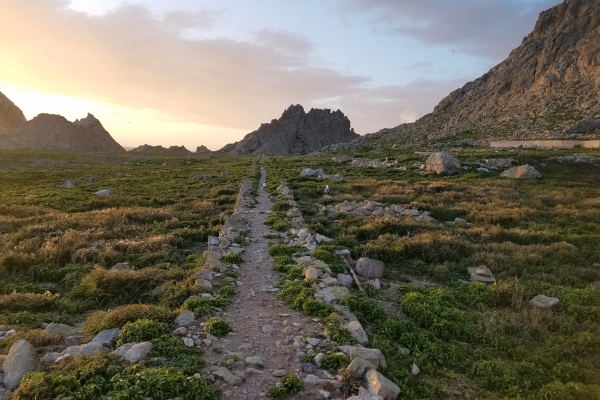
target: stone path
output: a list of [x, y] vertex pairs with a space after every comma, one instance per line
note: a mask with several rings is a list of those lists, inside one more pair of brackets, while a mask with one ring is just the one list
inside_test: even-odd
[[[272, 232], [264, 223], [272, 206], [268, 194], [260, 189], [255, 208], [239, 211], [247, 220], [250, 227], [249, 244], [245, 248], [243, 255], [244, 262], [238, 270], [238, 279], [241, 284], [232, 300], [231, 306], [219, 316], [232, 326], [234, 331], [221, 340], [215, 341], [208, 348], [204, 347], [204, 356], [209, 370], [217, 367], [224, 361], [232, 364], [230, 368], [234, 376], [246, 378], [242, 383], [217, 382], [223, 387], [223, 398], [246, 400], [255, 399], [266, 399], [266, 391], [280, 380], [281, 375], [301, 372], [301, 362], [295, 353], [294, 338], [310, 332], [322, 332], [323, 328], [318, 320], [305, 317], [299, 312], [288, 308], [274, 293], [269, 291], [278, 281], [277, 274], [272, 271], [272, 259], [268, 253], [269, 241], [263, 237]], [[314, 399], [323, 398], [317, 388], [306, 387], [304, 392], [293, 397], [293, 399]], [[257, 357], [262, 360], [263, 366], [262, 370], [245, 361], [247, 357]], [[263, 170], [259, 188], [265, 180], [267, 174]], [[223, 349], [222, 353], [214, 352], [214, 348]]]

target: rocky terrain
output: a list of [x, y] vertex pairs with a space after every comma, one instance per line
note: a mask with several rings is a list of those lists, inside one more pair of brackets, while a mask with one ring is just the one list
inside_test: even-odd
[[94, 152], [100, 151], [105, 152], [121, 152], [125, 151], [111, 136], [104, 128], [98, 119], [91, 114], [84, 118], [71, 122], [59, 115], [47, 114], [41, 114], [23, 124], [20, 128], [0, 138], [0, 149], [9, 150], [20, 150], [24, 149], [41, 150], [75, 151]]
[[9, 99], [2, 93], [0, 91], [0, 138], [21, 127], [26, 123], [26, 119], [23, 114], [21, 110]]
[[559, 138], [570, 137], [585, 138], [599, 135], [600, 105], [598, 100], [600, 95], [600, 0], [573, 0], [564, 2], [541, 13], [534, 29], [511, 54], [508, 58], [477, 79], [452, 92], [437, 105], [432, 112], [413, 123], [405, 124], [361, 137], [356, 143], [372, 145], [386, 145], [438, 141], [452, 139], [466, 140], [496, 138]]
[[307, 114], [301, 105], [293, 105], [286, 109], [278, 120], [273, 119], [270, 123], [262, 124], [259, 129], [246, 135], [241, 141], [226, 146], [221, 150], [233, 154], [297, 155], [313, 152], [331, 144], [348, 142], [359, 137], [350, 126], [350, 120], [339, 110], [332, 112], [327, 109], [311, 109]]
[[136, 152], [147, 153], [151, 152], [160, 153], [185, 154], [191, 154], [191, 152], [184, 147], [186, 146], [170, 146], [168, 149], [160, 145], [156, 146], [145, 144], [134, 149], [130, 150], [130, 152]]

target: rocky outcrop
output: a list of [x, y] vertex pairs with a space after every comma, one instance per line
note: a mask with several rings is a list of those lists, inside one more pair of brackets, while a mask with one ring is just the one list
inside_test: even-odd
[[210, 153], [211, 153], [211, 150], [206, 147], [207, 146], [202, 145], [200, 146], [198, 146], [195, 153], [197, 154]]
[[[600, 94], [600, 0], [570, 0], [541, 13], [534, 29], [511, 54], [508, 58], [477, 79], [452, 92], [437, 105], [432, 112], [413, 123], [401, 125], [364, 136], [356, 141], [371, 146], [438, 141], [491, 138], [535, 139], [550, 138], [579, 137], [583, 135], [600, 135], [600, 105], [597, 100]], [[587, 118], [585, 124], [578, 123]]]
[[96, 152], [121, 152], [125, 151], [104, 128], [98, 119], [90, 114], [85, 118], [71, 122], [59, 115], [47, 114], [40, 114], [27, 122], [19, 129], [0, 139], [0, 149], [13, 150], [29, 149], [34, 150], [69, 151]]
[[184, 154], [191, 154], [191, 152], [184, 147], [186, 146], [170, 146], [168, 149], [160, 145], [156, 146], [145, 144], [134, 149], [130, 150], [130, 152], [149, 153], [161, 153]]
[[461, 172], [461, 165], [459, 161], [454, 157], [448, 153], [444, 152], [435, 152], [430, 155], [426, 161], [425, 168], [426, 171], [440, 175], [448, 175], [457, 174]]
[[1, 138], [20, 128], [26, 123], [26, 119], [21, 110], [9, 99], [2, 93], [0, 91], [0, 138]]
[[537, 179], [541, 178], [541, 174], [533, 167], [528, 165], [523, 165], [521, 166], [513, 167], [503, 172], [500, 176], [513, 179]]
[[291, 105], [278, 120], [273, 120], [269, 123], [261, 125], [259, 129], [246, 135], [240, 142], [226, 146], [221, 150], [235, 154], [296, 155], [310, 153], [332, 144], [349, 142], [359, 137], [350, 126], [350, 120], [339, 110], [333, 112], [327, 109], [311, 109], [307, 114], [301, 105]]

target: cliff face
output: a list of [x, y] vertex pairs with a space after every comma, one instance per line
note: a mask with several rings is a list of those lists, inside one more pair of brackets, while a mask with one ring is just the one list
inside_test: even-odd
[[86, 118], [70, 122], [60, 115], [46, 114], [40, 114], [27, 122], [18, 129], [0, 139], [0, 149], [13, 150], [29, 149], [36, 150], [73, 151], [94, 152], [98, 151], [107, 152], [121, 152], [125, 151], [111, 136], [103, 127], [99, 120], [89, 113]]
[[186, 146], [170, 146], [168, 149], [160, 145], [156, 146], [145, 144], [134, 149], [130, 150], [130, 152], [146, 152], [165, 153], [188, 154], [192, 153], [184, 147]]
[[311, 109], [307, 114], [301, 105], [291, 105], [278, 120], [273, 120], [267, 124], [262, 124], [259, 129], [247, 135], [240, 142], [226, 146], [221, 150], [236, 154], [294, 155], [313, 152], [331, 144], [348, 142], [358, 137], [350, 127], [350, 121], [340, 110], [333, 112], [326, 109]]
[[431, 113], [411, 124], [405, 124], [364, 137], [361, 141], [383, 144], [406, 141], [411, 142], [440, 139], [449, 137], [468, 138], [502, 137], [506, 138], [535, 137], [563, 137], [571, 134], [569, 128], [586, 118], [600, 119], [600, 0], [570, 0], [541, 13], [534, 29], [510, 55], [507, 59], [479, 78], [452, 92], [437, 105]]
[[2, 93], [0, 91], [0, 138], [1, 138], [18, 129], [26, 123], [26, 119], [21, 110], [9, 99]]

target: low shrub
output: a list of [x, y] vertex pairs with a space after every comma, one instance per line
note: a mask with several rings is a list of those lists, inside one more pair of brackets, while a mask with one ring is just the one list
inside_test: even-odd
[[333, 306], [322, 301], [316, 300], [308, 300], [303, 303], [302, 308], [303, 313], [308, 316], [323, 317], [327, 317], [332, 313], [337, 311]]
[[274, 400], [284, 400], [304, 390], [304, 385], [296, 375], [290, 374], [282, 378], [280, 386], [276, 387], [271, 387], [267, 392], [267, 397]]
[[227, 263], [239, 265], [243, 263], [243, 259], [241, 255], [236, 253], [231, 252], [224, 255], [223, 258]]
[[96, 334], [103, 330], [115, 328], [120, 328], [128, 322], [133, 322], [139, 319], [150, 319], [168, 323], [172, 321], [173, 317], [173, 313], [169, 310], [160, 306], [144, 304], [132, 304], [115, 308], [108, 312], [98, 311], [90, 315], [84, 322], [82, 326], [87, 335], [91, 336]]
[[233, 330], [232, 329], [231, 326], [225, 321], [217, 317], [212, 317], [205, 323], [204, 327], [204, 331], [219, 338], [223, 337]]
[[118, 346], [127, 343], [148, 341], [166, 334], [170, 332], [168, 325], [159, 321], [147, 319], [142, 319], [131, 322], [128, 322], [121, 328], [117, 342]]
[[322, 367], [329, 372], [333, 374], [337, 373], [339, 369], [346, 367], [349, 363], [348, 357], [344, 354], [334, 353], [336, 354], [327, 355], [323, 358], [322, 363]]
[[187, 310], [193, 311], [197, 316], [204, 316], [212, 314], [229, 305], [230, 303], [229, 299], [225, 298], [209, 298], [207, 299], [203, 298], [196, 297], [186, 300], [182, 306], [182, 309]]
[[22, 293], [14, 292], [10, 294], [0, 296], [0, 310], [6, 312], [18, 312], [22, 311], [39, 312], [49, 311], [55, 308], [58, 298], [58, 294], [51, 294], [48, 292], [44, 294]]

